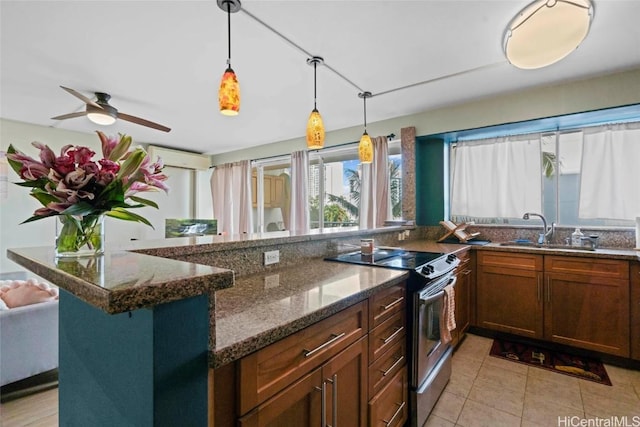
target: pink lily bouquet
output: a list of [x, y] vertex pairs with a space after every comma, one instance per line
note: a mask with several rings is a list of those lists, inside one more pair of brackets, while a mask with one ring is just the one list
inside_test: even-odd
[[167, 176], [161, 172], [164, 166], [161, 159], [153, 164], [144, 149], [139, 147], [129, 151], [132, 141], [130, 136], [109, 137], [98, 130], [98, 135], [101, 141], [103, 158], [97, 161], [92, 160], [95, 153], [89, 147], [65, 145], [58, 156], [46, 145], [36, 142], [31, 144], [40, 150], [40, 162], [10, 146], [7, 152], [8, 163], [24, 181], [17, 185], [31, 188], [30, 195], [39, 201], [43, 206], [35, 211], [32, 216], [22, 223], [26, 223], [58, 215], [63, 229], [57, 233], [56, 248], [58, 255], [73, 254], [84, 249], [94, 253], [103, 253], [102, 222], [104, 215], [124, 220], [140, 222], [153, 227], [147, 219], [128, 210], [148, 206], [159, 208], [155, 202], [136, 196], [141, 192], [162, 190], [168, 193]]

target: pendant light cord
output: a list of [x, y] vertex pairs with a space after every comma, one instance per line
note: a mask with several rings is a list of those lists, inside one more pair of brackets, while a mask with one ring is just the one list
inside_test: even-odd
[[316, 72], [317, 66], [317, 61], [314, 61], [314, 110], [318, 109], [316, 107], [317, 88], [317, 76]]
[[231, 67], [230, 63], [231, 57], [231, 16], [230, 6], [231, 8], [230, 2], [227, 2], [228, 25], [228, 55], [227, 64], [230, 68]]
[[366, 104], [367, 94], [365, 93], [363, 97], [364, 105], [364, 132], [366, 133], [367, 126], [366, 111]]

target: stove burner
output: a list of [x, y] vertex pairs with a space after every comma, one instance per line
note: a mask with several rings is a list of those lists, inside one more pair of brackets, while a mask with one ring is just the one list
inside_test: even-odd
[[410, 271], [417, 276], [421, 276], [427, 279], [432, 279], [438, 277], [451, 271], [460, 263], [455, 255], [436, 252], [406, 251], [407, 250], [388, 248], [390, 249], [378, 248], [370, 255], [363, 254], [359, 251], [343, 254], [327, 259], [333, 261], [406, 270]]

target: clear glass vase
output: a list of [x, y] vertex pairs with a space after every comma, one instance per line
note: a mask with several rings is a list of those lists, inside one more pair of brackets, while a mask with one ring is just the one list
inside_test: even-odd
[[102, 255], [104, 252], [104, 214], [98, 215], [88, 215], [84, 216], [62, 215], [57, 216], [56, 227], [56, 236], [55, 249], [56, 257], [82, 257]]

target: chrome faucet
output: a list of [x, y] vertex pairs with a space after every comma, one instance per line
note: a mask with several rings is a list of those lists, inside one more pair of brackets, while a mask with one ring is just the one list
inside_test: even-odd
[[545, 217], [541, 214], [531, 212], [527, 212], [521, 217], [525, 220], [529, 220], [531, 216], [537, 216], [542, 220], [543, 224], [543, 234], [542, 232], [543, 239], [542, 244], [548, 244], [550, 240], [552, 240], [555, 229], [555, 224], [553, 221], [549, 230], [547, 224]]

